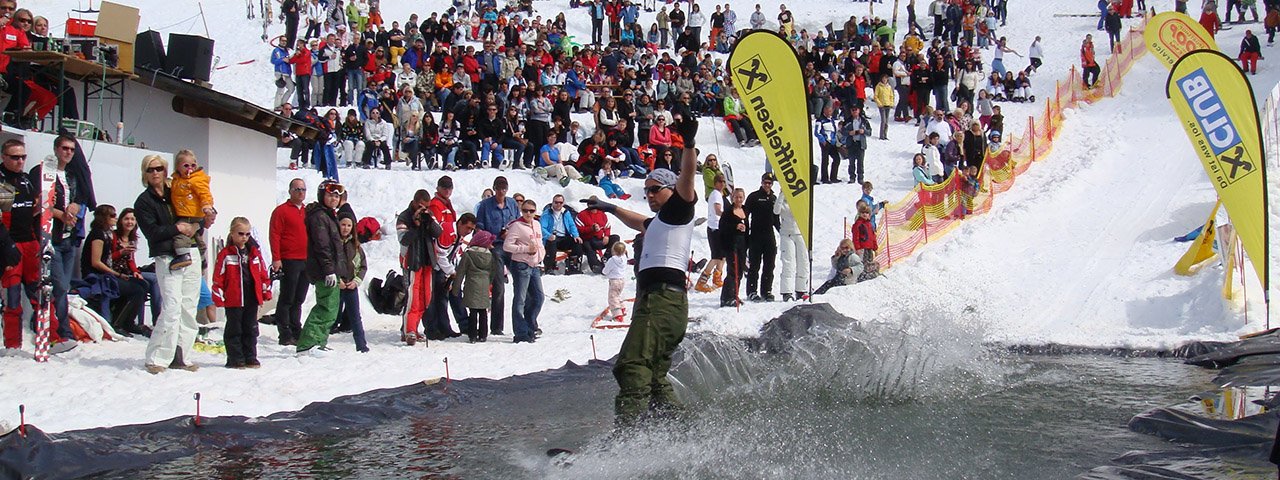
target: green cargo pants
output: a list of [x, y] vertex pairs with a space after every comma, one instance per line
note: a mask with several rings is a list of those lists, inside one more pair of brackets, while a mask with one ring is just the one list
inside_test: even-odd
[[316, 303], [309, 312], [296, 346], [298, 353], [315, 347], [326, 346], [330, 330], [337, 318], [339, 307], [339, 289], [335, 287], [326, 287], [322, 281], [314, 284], [316, 299]]
[[637, 293], [631, 324], [620, 350], [613, 372], [619, 386], [619, 392], [615, 400], [616, 421], [621, 424], [631, 424], [651, 409], [676, 405], [673, 388], [667, 378], [672, 354], [684, 337], [688, 324], [688, 300], [686, 291], [658, 288]]

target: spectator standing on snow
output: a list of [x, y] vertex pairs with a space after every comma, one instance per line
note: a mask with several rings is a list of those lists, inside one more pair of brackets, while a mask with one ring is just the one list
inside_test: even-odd
[[365, 353], [369, 351], [364, 330], [360, 308], [360, 287], [367, 272], [367, 257], [355, 232], [356, 217], [347, 203], [339, 211], [339, 232], [346, 249], [346, 258], [350, 271], [349, 275], [339, 278], [340, 285], [339, 300], [339, 321], [344, 330], [352, 332], [355, 345], [358, 352]]
[[281, 108], [295, 92], [294, 80], [292, 74], [293, 69], [290, 60], [291, 56], [289, 53], [287, 40], [285, 36], [280, 36], [273, 40], [274, 47], [271, 56], [271, 60], [274, 70], [275, 82], [277, 89], [273, 108]]
[[625, 287], [627, 272], [627, 253], [626, 244], [620, 241], [615, 243], [610, 247], [611, 255], [604, 267], [602, 272], [608, 280], [609, 287], [607, 300], [609, 305], [608, 312], [615, 322], [622, 323], [626, 321], [626, 309], [623, 305], [622, 293]]
[[804, 239], [789, 205], [784, 196], [778, 196], [775, 201], [773, 211], [778, 216], [780, 225], [779, 232], [781, 238], [780, 251], [782, 262], [782, 268], [780, 282], [780, 290], [783, 301], [804, 300], [809, 290], [809, 255]]
[[225, 315], [224, 342], [227, 352], [226, 367], [236, 369], [261, 367], [257, 354], [258, 330], [258, 307], [272, 296], [270, 276], [256, 240], [251, 237], [249, 221], [243, 217], [236, 217], [231, 221], [226, 246], [218, 254], [213, 269], [212, 294], [215, 306], [224, 308]]
[[337, 209], [345, 189], [340, 183], [325, 180], [317, 189], [317, 200], [306, 207], [307, 249], [306, 272], [309, 279], [313, 281], [315, 289], [315, 304], [310, 311], [302, 329], [296, 348], [297, 353], [321, 356], [330, 350], [327, 343], [331, 328], [337, 319], [339, 306], [339, 278], [352, 275], [351, 266], [347, 260], [346, 244], [342, 242], [337, 217]]
[[430, 193], [423, 189], [417, 190], [410, 205], [397, 216], [396, 225], [397, 235], [401, 246], [400, 253], [401, 267], [405, 270], [404, 277], [406, 282], [407, 302], [402, 331], [402, 341], [411, 346], [426, 339], [417, 332], [433, 296], [432, 280], [435, 257], [434, 244], [441, 233], [441, 227], [429, 212]]
[[858, 207], [858, 218], [853, 228], [854, 232], [853, 237], [854, 247], [861, 252], [863, 271], [858, 277], [858, 282], [878, 277], [879, 266], [875, 258], [875, 253], [878, 249], [875, 227], [870, 220], [871, 214], [870, 206], [861, 202]]
[[513, 343], [527, 342], [532, 344], [536, 339], [537, 321], [544, 299], [541, 277], [541, 263], [546, 255], [541, 226], [536, 218], [537, 213], [536, 202], [527, 198], [521, 206], [521, 217], [508, 224], [503, 248], [511, 257], [511, 272], [513, 279], [512, 323], [513, 333]]
[[1087, 34], [1085, 38], [1082, 42], [1080, 53], [1082, 69], [1082, 80], [1085, 89], [1093, 89], [1098, 79], [1100, 72], [1100, 67], [1096, 61], [1094, 47], [1091, 34]]
[[1268, 46], [1274, 45], [1274, 38], [1277, 30], [1280, 29], [1280, 6], [1272, 5], [1268, 5], [1266, 8], [1266, 12], [1264, 20], [1264, 26], [1268, 35]]
[[301, 333], [301, 305], [306, 298], [310, 283], [306, 277], [305, 268], [307, 253], [306, 247], [308, 240], [305, 224], [305, 202], [306, 184], [301, 178], [294, 178], [289, 185], [289, 199], [275, 208], [270, 219], [269, 230], [272, 264], [272, 271], [280, 273], [280, 295], [276, 312], [276, 323], [280, 345], [295, 345]]
[[775, 263], [777, 254], [777, 241], [774, 235], [775, 230], [780, 227], [778, 218], [773, 209], [778, 197], [771, 191], [775, 179], [771, 173], [762, 174], [760, 189], [751, 193], [746, 199], [745, 206], [750, 227], [749, 236], [749, 254], [746, 287], [748, 299], [755, 302], [764, 301], [771, 302], [775, 300], [772, 291]]
[[176, 221], [173, 215], [165, 175], [169, 165], [165, 159], [157, 155], [147, 155], [142, 162], [142, 178], [145, 189], [138, 197], [134, 205], [139, 228], [147, 239], [149, 250], [156, 265], [157, 280], [162, 292], [163, 305], [161, 313], [147, 346], [145, 368], [149, 373], [158, 374], [169, 368], [178, 368], [194, 372], [198, 367], [182, 358], [191, 352], [199, 326], [195, 319], [197, 302], [200, 293], [201, 279], [199, 251], [193, 248], [187, 250], [192, 255], [193, 265], [176, 271], [167, 268], [177, 253], [173, 247], [173, 238], [180, 234], [195, 235], [195, 227], [190, 224]]
[[1200, 25], [1208, 32], [1211, 37], [1216, 37], [1216, 33], [1221, 29], [1221, 22], [1217, 14], [1215, 1], [1209, 1], [1205, 3], [1199, 21]]
[[463, 329], [467, 334], [470, 343], [485, 342], [489, 333], [488, 311], [494, 303], [491, 294], [492, 286], [501, 282], [503, 266], [499, 257], [492, 251], [494, 236], [485, 230], [477, 230], [465, 252], [461, 256], [457, 271], [457, 278], [453, 283], [453, 288], [456, 295], [461, 296], [463, 304], [468, 310], [467, 322]]
[[284, 39], [286, 40], [285, 45], [293, 45], [297, 39], [297, 36], [301, 12], [298, 0], [282, 0], [280, 8], [281, 12], [285, 19], [285, 32]]
[[725, 280], [721, 288], [720, 303], [721, 307], [737, 307], [741, 304], [740, 297], [741, 285], [748, 255], [748, 234], [749, 226], [747, 213], [744, 206], [746, 195], [744, 189], [736, 188], [731, 195], [731, 204], [719, 218], [719, 231], [718, 240], [721, 244], [719, 248], [724, 254], [724, 259], [727, 264]]
[[702, 292], [711, 292], [723, 285], [722, 273], [725, 263], [726, 255], [719, 227], [721, 218], [725, 210], [726, 179], [722, 173], [715, 173], [712, 186], [707, 192], [707, 235], [710, 252], [710, 259], [700, 276], [695, 286], [695, 290]]
[[39, 291], [40, 273], [40, 216], [41, 210], [39, 182], [33, 182], [30, 175], [24, 169], [27, 157], [24, 143], [20, 140], [12, 139], [4, 142], [0, 149], [3, 159], [2, 169], [3, 181], [14, 196], [11, 210], [3, 215], [3, 222], [21, 255], [18, 262], [3, 272], [3, 285], [6, 290], [3, 316], [5, 353], [12, 355], [19, 354], [23, 339], [22, 320], [23, 313], [22, 298], [24, 290], [29, 301], [35, 302]]
[[507, 195], [509, 185], [505, 176], [498, 176], [493, 180], [492, 187], [494, 195], [481, 201], [476, 210], [477, 228], [486, 231], [494, 236], [493, 249], [504, 269], [500, 274], [500, 278], [494, 281], [492, 294], [493, 302], [490, 313], [489, 333], [495, 335], [504, 335], [505, 292], [507, 279], [506, 270], [510, 268], [510, 254], [503, 249], [506, 226], [521, 216], [519, 204]]

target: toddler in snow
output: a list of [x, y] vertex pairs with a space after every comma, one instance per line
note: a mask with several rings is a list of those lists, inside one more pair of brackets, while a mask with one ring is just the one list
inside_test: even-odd
[[196, 156], [192, 151], [184, 149], [175, 154], [176, 167], [172, 175], [171, 188], [171, 201], [177, 221], [194, 225], [197, 230], [196, 236], [192, 237], [180, 234], [174, 237], [173, 246], [177, 254], [169, 265], [169, 270], [177, 270], [192, 264], [191, 255], [182, 250], [200, 246], [198, 241], [202, 236], [205, 219], [214, 214], [214, 203], [210, 188], [210, 177], [197, 163]]
[[622, 294], [625, 283], [625, 277], [627, 270], [627, 249], [625, 243], [616, 241], [611, 248], [612, 255], [608, 260], [602, 272], [609, 281], [608, 302], [610, 313], [617, 322], [625, 322], [626, 310], [623, 306]]
[[598, 184], [605, 192], [608, 198], [626, 200], [632, 197], [614, 182], [619, 175], [613, 167], [611, 162], [604, 162], [599, 172]]
[[855, 249], [862, 252], [863, 271], [858, 276], [859, 282], [878, 276], [879, 265], [875, 258], [875, 254], [878, 249], [877, 235], [875, 229], [870, 220], [871, 209], [866, 203], [860, 203], [858, 209], [858, 218], [853, 227], [853, 240]]
[[258, 308], [263, 302], [272, 299], [271, 281], [258, 244], [250, 235], [250, 223], [245, 217], [236, 217], [231, 223], [226, 246], [218, 253], [213, 272], [212, 295], [215, 306], [224, 308], [225, 314], [224, 342], [227, 356], [226, 368], [240, 369], [261, 367], [257, 355], [258, 321]]
[[468, 309], [467, 327], [463, 329], [468, 333], [469, 343], [486, 342], [488, 333], [488, 312], [492, 305], [491, 290], [494, 283], [503, 281], [502, 264], [492, 250], [494, 238], [492, 234], [484, 230], [476, 230], [468, 247], [462, 255], [457, 270], [457, 275], [460, 281], [453, 282], [454, 295], [461, 295], [464, 306]]

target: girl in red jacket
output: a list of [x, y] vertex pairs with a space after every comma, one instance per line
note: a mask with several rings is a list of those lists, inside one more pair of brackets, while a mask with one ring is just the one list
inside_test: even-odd
[[231, 221], [227, 244], [218, 254], [213, 273], [212, 292], [215, 305], [225, 309], [226, 324], [224, 332], [224, 340], [227, 356], [226, 368], [260, 368], [256, 347], [258, 334], [257, 319], [258, 307], [272, 296], [270, 278], [258, 244], [250, 235], [250, 223], [245, 217], [236, 217]]
[[858, 206], [858, 217], [853, 227], [853, 240], [855, 250], [861, 253], [863, 264], [863, 271], [858, 278], [859, 282], [878, 276], [879, 265], [875, 258], [875, 254], [878, 249], [878, 245], [875, 227], [871, 222], [871, 209], [869, 205], [859, 199]]

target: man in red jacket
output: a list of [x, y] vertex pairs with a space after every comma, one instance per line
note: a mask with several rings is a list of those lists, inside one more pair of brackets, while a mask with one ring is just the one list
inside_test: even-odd
[[276, 314], [276, 322], [280, 345], [295, 345], [301, 332], [301, 304], [305, 299], [310, 285], [305, 273], [308, 239], [305, 224], [305, 209], [304, 200], [307, 188], [305, 182], [299, 178], [294, 178], [289, 185], [289, 200], [276, 207], [272, 214], [269, 225], [269, 237], [273, 272], [282, 272], [280, 294]]
[[[598, 209], [588, 208], [578, 213], [576, 222], [580, 237], [583, 241], [588, 263], [592, 271], [597, 274], [601, 273], [603, 269], [603, 262], [599, 253], [603, 251], [603, 258], [607, 259], [610, 255], [610, 248], [612, 244], [618, 241], [618, 237], [611, 235], [611, 228], [606, 214]], [[596, 197], [592, 195], [591, 201], [599, 201]]]
[[[437, 236], [433, 250], [436, 257], [434, 264], [436, 270], [432, 278], [432, 295], [426, 314], [427, 320], [426, 324], [427, 338], [431, 340], [440, 340], [460, 336], [459, 332], [454, 332], [448, 320], [450, 282], [455, 273], [456, 249], [458, 234], [456, 227], [457, 215], [450, 199], [454, 186], [451, 177], [446, 175], [439, 178], [437, 182], [437, 192], [428, 205], [428, 211], [441, 228], [441, 233]], [[459, 318], [457, 324], [463, 325], [465, 319]]]

